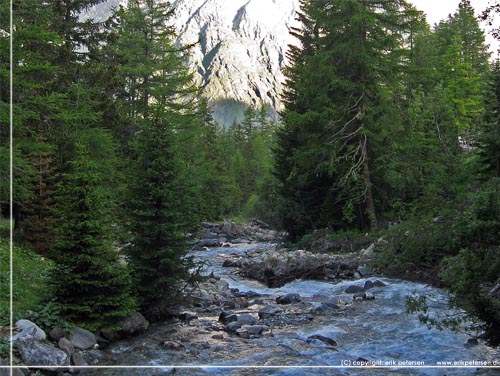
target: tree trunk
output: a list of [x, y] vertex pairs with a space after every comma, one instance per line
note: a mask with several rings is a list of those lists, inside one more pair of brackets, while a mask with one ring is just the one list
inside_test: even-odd
[[[364, 161], [363, 168], [363, 177], [365, 182], [366, 188], [366, 194], [365, 199], [367, 215], [369, 220], [370, 228], [374, 229], [378, 228], [378, 225], [375, 208], [371, 186], [371, 182], [370, 173], [367, 160]], [[364, 155], [366, 155], [366, 145], [363, 145], [364, 150], [363, 151]]]

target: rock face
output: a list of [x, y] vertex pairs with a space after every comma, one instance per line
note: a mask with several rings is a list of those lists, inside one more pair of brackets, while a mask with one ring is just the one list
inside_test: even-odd
[[[245, 105], [259, 106], [263, 104], [268, 105], [270, 117], [276, 117], [276, 110], [283, 109], [280, 97], [284, 80], [283, 69], [287, 63], [286, 52], [289, 44], [297, 44], [296, 39], [288, 33], [291, 26], [298, 26], [295, 18], [299, 5], [299, 0], [176, 0], [171, 2], [175, 10], [174, 24], [178, 35], [177, 43], [184, 45], [197, 43], [192, 49], [189, 64], [198, 82], [203, 85], [203, 94], [214, 107], [214, 117], [220, 124], [231, 125], [235, 120], [242, 120]], [[124, 0], [109, 0], [89, 10], [85, 15], [100, 20], [105, 19], [110, 13], [111, 8], [127, 2]]]
[[204, 95], [216, 105], [214, 113], [216, 120], [229, 125], [242, 114], [243, 107], [238, 107], [237, 102], [253, 105], [267, 104], [274, 110], [280, 110], [282, 105], [279, 98], [284, 80], [282, 70], [287, 62], [286, 53], [288, 44], [297, 44], [289, 33], [289, 27], [295, 23], [295, 13], [298, 8], [299, 0], [178, 0], [173, 2], [176, 12], [175, 24], [179, 34], [178, 42], [185, 45], [199, 41], [192, 53], [190, 64], [197, 73], [199, 81], [205, 86]]

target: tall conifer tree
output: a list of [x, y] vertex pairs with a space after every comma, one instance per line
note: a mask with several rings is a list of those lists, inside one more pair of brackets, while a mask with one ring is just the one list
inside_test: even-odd
[[299, 18], [303, 26], [301, 30], [292, 30], [301, 43], [301, 48], [290, 47], [291, 66], [287, 70], [287, 88], [285, 94], [284, 128], [281, 132], [278, 140], [276, 172], [282, 186], [282, 195], [285, 201], [285, 225], [293, 235], [320, 226], [341, 227], [353, 222], [364, 228], [376, 228], [378, 213], [377, 192], [373, 188], [373, 180], [378, 179], [378, 187], [383, 181], [383, 175], [373, 174], [375, 163], [380, 168], [386, 154], [400, 131], [401, 120], [393, 105], [402, 63], [403, 35], [407, 19], [406, 13], [408, 5], [403, 1], [353, 0], [333, 1], [303, 1]]
[[123, 64], [120, 72], [125, 83], [120, 99], [136, 129], [132, 144], [131, 168], [128, 183], [130, 187], [127, 208], [129, 215], [130, 246], [127, 251], [136, 293], [143, 310], [150, 318], [158, 318], [167, 313], [168, 307], [176, 303], [184, 283], [191, 280], [190, 268], [194, 265], [190, 259], [185, 257], [187, 249], [185, 238], [185, 233], [192, 223], [192, 207], [189, 195], [191, 188], [184, 178], [188, 175], [184, 171], [185, 165], [180, 157], [183, 137], [192, 118], [192, 105], [195, 89], [192, 83], [192, 77], [183, 62], [183, 50], [173, 47], [173, 31], [169, 24], [172, 10], [169, 4], [153, 0], [129, 1], [128, 7], [119, 11], [117, 48], [122, 52]]
[[134, 302], [130, 294], [130, 278], [125, 266], [119, 264], [118, 255], [113, 246], [111, 235], [111, 206], [100, 184], [102, 178], [96, 172], [97, 170], [88, 153], [83, 147], [78, 147], [75, 159], [70, 165], [70, 171], [65, 175], [58, 194], [58, 208], [57, 212], [59, 219], [54, 246], [54, 256], [57, 266], [54, 271], [53, 280], [56, 301], [64, 317], [70, 322], [81, 325], [90, 330], [107, 329], [116, 329], [122, 319], [129, 315], [134, 307]]

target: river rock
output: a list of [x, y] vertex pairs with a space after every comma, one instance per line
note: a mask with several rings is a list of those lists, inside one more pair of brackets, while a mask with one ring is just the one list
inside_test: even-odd
[[70, 335], [70, 340], [74, 347], [79, 349], [84, 350], [91, 348], [98, 343], [97, 342], [95, 335], [89, 331], [85, 329], [76, 327], [78, 328], [74, 328]]
[[262, 308], [258, 311], [258, 315], [260, 319], [268, 319], [273, 317], [279, 314], [283, 313], [283, 309], [281, 307], [274, 305], [269, 305]]
[[[113, 341], [109, 340], [102, 332], [98, 335], [96, 335], [97, 347], [100, 349], [104, 349], [108, 347]], [[120, 337], [121, 336], [116, 337], [119, 339]]]
[[262, 334], [264, 327], [260, 325], [245, 325], [240, 328], [247, 331], [249, 335], [254, 336]]
[[359, 293], [364, 292], [364, 288], [360, 286], [354, 285], [352, 285], [346, 288], [345, 293]]
[[337, 345], [336, 341], [330, 338], [320, 335], [312, 335], [308, 337], [306, 341], [308, 343], [310, 343], [316, 340], [320, 341], [329, 346], [333, 347], [337, 346]]
[[289, 304], [302, 301], [301, 300], [301, 298], [299, 294], [290, 293], [280, 297], [276, 298], [276, 302], [279, 304]]
[[239, 321], [233, 321], [235, 322], [231, 322], [225, 326], [225, 328], [228, 332], [235, 333], [239, 328], [240, 330], [241, 326], [238, 322]]
[[196, 245], [201, 248], [204, 247], [217, 247], [221, 245], [222, 244], [219, 239], [201, 239]]
[[249, 314], [242, 314], [237, 316], [237, 321], [241, 326], [248, 325], [252, 325], [257, 324], [258, 320], [251, 315]]
[[385, 283], [379, 280], [375, 280], [374, 282], [373, 280], [373, 287], [383, 287], [388, 286]]
[[45, 340], [46, 336], [45, 332], [34, 323], [29, 320], [18, 320], [15, 324], [16, 328], [21, 331], [13, 336], [11, 340], [15, 341], [21, 338], [29, 336], [39, 340]]
[[224, 267], [241, 267], [242, 265], [242, 264], [241, 260], [237, 259], [225, 259], [222, 265]]
[[353, 300], [356, 301], [361, 301], [366, 300], [366, 293], [362, 292], [363, 293], [357, 293], [353, 295]]
[[233, 300], [235, 304], [235, 308], [245, 308], [249, 306], [248, 300], [244, 297], [235, 297]]
[[[5, 367], [7, 368], [0, 368], [0, 376], [24, 376], [25, 374], [19, 369], [15, 368], [11, 370], [8, 369], [10, 368]], [[30, 371], [26, 370], [26, 374], [28, 374], [28, 372]]]
[[237, 335], [240, 337], [248, 339], [250, 338], [250, 335], [246, 329], [240, 328], [236, 330], [235, 333]]
[[15, 344], [24, 363], [28, 366], [66, 366], [70, 364], [68, 354], [61, 350], [50, 344], [42, 342], [32, 337], [24, 337], [17, 340]]
[[72, 343], [71, 341], [64, 337], [58, 341], [58, 347], [70, 356], [75, 352], [75, 348]]
[[332, 302], [323, 302], [316, 308], [314, 310], [315, 313], [322, 313], [334, 311], [340, 309], [340, 308], [336, 303]]
[[374, 295], [370, 293], [366, 293], [364, 299], [367, 300], [374, 300], [375, 298], [375, 296]]
[[65, 332], [62, 328], [58, 327], [55, 327], [49, 331], [49, 336], [54, 342], [58, 342], [59, 340], [65, 336]]
[[251, 243], [251, 241], [247, 239], [245, 239], [237, 238], [232, 241], [233, 244], [244, 244]]
[[467, 348], [473, 347], [478, 345], [479, 343], [477, 339], [475, 338], [469, 338], [465, 344], [463, 345]]
[[183, 349], [184, 347], [185, 346], [181, 343], [174, 341], [166, 341], [162, 343], [163, 348], [167, 349], [168, 350], [173, 350], [178, 351]]
[[200, 239], [217, 239], [219, 238], [219, 234], [215, 232], [211, 232], [209, 231], [200, 235]]
[[254, 298], [260, 296], [260, 294], [254, 291], [250, 290], [250, 291], [243, 292], [244, 296], [247, 298]]
[[88, 364], [85, 360], [82, 354], [76, 352], [71, 355], [71, 361], [74, 366], [87, 366]]
[[229, 324], [229, 323], [238, 321], [238, 316], [235, 314], [231, 312], [223, 311], [219, 316], [218, 321], [222, 322], [224, 324]]
[[121, 331], [125, 336], [130, 336], [145, 332], [149, 328], [149, 323], [140, 312], [135, 312], [124, 320], [122, 324]]
[[196, 314], [189, 312], [184, 312], [179, 315], [179, 318], [181, 321], [185, 321], [189, 323], [189, 322], [193, 320], [198, 319], [198, 317]]

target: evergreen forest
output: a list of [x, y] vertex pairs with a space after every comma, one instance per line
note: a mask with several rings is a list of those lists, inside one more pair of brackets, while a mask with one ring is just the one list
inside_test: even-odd
[[[488, 293], [500, 280], [500, 61], [488, 52], [484, 32], [469, 0], [462, 0], [454, 13], [434, 26], [428, 24], [424, 14], [406, 0], [303, 0], [297, 17], [303, 26], [289, 30], [299, 41], [288, 49], [283, 111], [278, 122], [268, 118], [265, 105], [247, 108], [243, 120], [225, 128], [214, 121], [209, 99], [204, 98], [185, 61], [191, 46], [176, 46], [172, 20], [176, 12], [169, 3], [151, 0], [130, 1], [105, 21], [82, 20], [78, 15], [103, 0], [13, 1], [13, 36], [8, 35], [9, 3], [0, 3], [0, 165], [1, 325], [8, 325], [8, 254], [11, 229], [14, 246], [14, 318], [34, 318], [49, 325], [62, 321], [94, 331], [115, 329], [120, 320], [138, 310], [152, 321], [168, 317], [169, 307], [183, 301], [183, 287], [201, 282], [200, 265], [187, 254], [189, 246], [186, 234], [195, 231], [202, 222], [260, 220], [287, 234], [288, 246], [298, 248], [312, 237], [342, 238], [383, 237], [388, 240], [372, 266], [385, 275], [424, 281], [451, 291], [450, 306], [464, 309], [471, 318], [481, 321], [490, 344], [500, 345], [500, 300]], [[426, 300], [408, 300], [411, 310], [426, 313]], [[500, 9], [494, 4], [481, 15], [487, 23]], [[30, 276], [32, 289], [16, 277], [24, 270]], [[9, 127], [11, 109], [13, 142], [11, 150]]]

